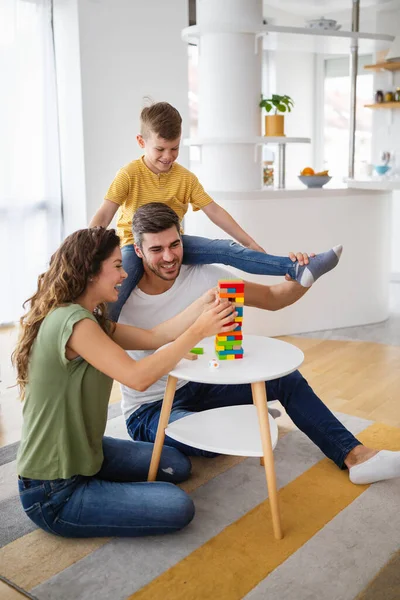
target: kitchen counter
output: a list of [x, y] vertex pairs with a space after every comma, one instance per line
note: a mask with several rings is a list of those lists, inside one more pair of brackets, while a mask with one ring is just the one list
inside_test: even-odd
[[346, 182], [350, 189], [369, 190], [386, 190], [393, 191], [400, 190], [400, 179], [390, 179], [368, 178], [356, 180], [354, 179], [347, 179]]
[[[245, 318], [245, 332], [272, 336], [346, 327], [379, 322], [388, 318], [389, 304], [390, 228], [391, 190], [355, 187], [350, 189], [344, 185], [319, 189], [269, 189], [245, 192], [215, 192], [207, 190], [267, 252], [277, 255], [287, 255], [290, 251], [321, 252], [341, 243], [344, 247], [340, 263], [332, 272], [322, 277], [299, 302], [278, 312], [266, 313], [260, 319], [260, 310], [246, 307]], [[202, 211], [189, 212], [185, 220], [185, 233], [214, 238], [228, 237], [220, 229], [210, 222]], [[235, 276], [270, 285], [281, 282], [283, 278], [251, 275], [236, 271]]]
[[[243, 192], [221, 191], [207, 191], [215, 200], [218, 196], [219, 201], [227, 200], [232, 201], [242, 201], [245, 197], [247, 201], [254, 200], [265, 200], [275, 198], [316, 198], [321, 199], [333, 197], [348, 197], [352, 195], [356, 196], [364, 193], [356, 187], [350, 189], [346, 183], [332, 187], [326, 186], [323, 188], [307, 188], [304, 186], [296, 188], [285, 188], [283, 189], [266, 187], [260, 190], [256, 190]], [[372, 193], [375, 188], [370, 188]]]

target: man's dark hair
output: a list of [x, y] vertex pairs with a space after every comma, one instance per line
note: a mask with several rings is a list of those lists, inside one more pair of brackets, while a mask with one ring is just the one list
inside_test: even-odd
[[158, 202], [154, 202], [142, 206], [135, 212], [132, 223], [132, 229], [135, 242], [142, 249], [142, 238], [144, 233], [158, 233], [166, 230], [174, 226], [176, 227], [178, 234], [180, 231], [180, 223], [178, 215], [170, 208], [166, 204]]

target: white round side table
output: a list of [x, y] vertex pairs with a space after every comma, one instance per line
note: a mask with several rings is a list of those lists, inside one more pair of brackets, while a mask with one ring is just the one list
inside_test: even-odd
[[[243, 335], [244, 359], [220, 361], [218, 370], [209, 368], [208, 363], [211, 358], [215, 358], [214, 338], [207, 338], [198, 345], [204, 348], [204, 354], [198, 356], [198, 360], [190, 360], [182, 359], [170, 373], [168, 379], [160, 416], [149, 473], [148, 480], [154, 481], [157, 473], [165, 434], [190, 446], [223, 454], [263, 457], [271, 510], [273, 527], [275, 538], [279, 539], [283, 538], [279, 511], [273, 453], [278, 437], [276, 422], [268, 415], [265, 381], [273, 380], [293, 372], [303, 363], [304, 356], [301, 350], [286, 342], [262, 336]], [[176, 387], [177, 379], [204, 383], [225, 385], [242, 384], [251, 384], [254, 405], [245, 405], [219, 408], [198, 412], [168, 424]]]

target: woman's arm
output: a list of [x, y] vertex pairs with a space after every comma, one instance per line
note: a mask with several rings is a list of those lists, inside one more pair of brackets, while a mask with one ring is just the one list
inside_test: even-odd
[[222, 331], [232, 331], [236, 324], [226, 326], [232, 319], [232, 305], [228, 302], [220, 301], [217, 305], [203, 312], [193, 324], [186, 331], [167, 347], [154, 354], [139, 361], [134, 360], [102, 330], [98, 324], [89, 319], [83, 319], [74, 326], [73, 332], [68, 341], [67, 347], [100, 371], [122, 383], [138, 391], [143, 391], [167, 373], [202, 339]]
[[211, 308], [212, 304], [216, 307], [218, 290], [216, 287], [208, 291], [199, 298], [183, 311], [174, 317], [149, 330], [141, 329], [130, 325], [116, 324], [116, 327], [111, 337], [119, 346], [125, 350], [147, 350], [156, 349], [165, 344], [174, 340], [187, 330], [195, 321], [206, 308]]

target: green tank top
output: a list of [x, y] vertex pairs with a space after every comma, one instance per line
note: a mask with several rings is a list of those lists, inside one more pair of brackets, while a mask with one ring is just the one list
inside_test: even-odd
[[82, 319], [97, 320], [89, 311], [77, 304], [72, 304], [67, 306], [57, 308], [47, 315], [41, 325], [31, 350], [25, 401], [23, 407], [23, 423], [22, 438], [18, 453], [17, 464], [17, 473], [22, 476], [34, 479], [50, 480], [60, 478], [65, 479], [77, 474], [89, 476], [99, 471], [103, 461], [102, 440], [106, 425], [108, 404], [113, 380], [79, 357], [69, 361], [65, 355], [66, 345], [72, 333], [74, 325]]

